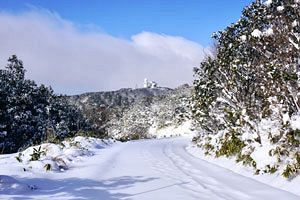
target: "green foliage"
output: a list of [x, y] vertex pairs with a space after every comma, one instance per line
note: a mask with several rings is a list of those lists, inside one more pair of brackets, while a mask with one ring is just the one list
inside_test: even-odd
[[256, 163], [250, 155], [239, 153], [237, 157], [236, 162], [242, 162], [243, 164], [243, 165], [247, 166], [251, 166], [255, 168], [256, 168]]
[[272, 136], [270, 133], [269, 138], [272, 144], [274, 144], [278, 143], [282, 136], [283, 135], [278, 135]]
[[298, 130], [293, 130], [291, 131], [286, 134], [287, 136], [287, 140], [288, 144], [289, 144], [295, 147], [299, 147], [300, 142], [299, 139], [296, 139], [300, 137], [300, 131]]
[[41, 147], [40, 145], [38, 149], [34, 148], [33, 149], [33, 153], [30, 155], [31, 157], [30, 161], [35, 161], [39, 160], [42, 155], [45, 155], [45, 151], [43, 151], [42, 152]]
[[268, 173], [273, 174], [277, 171], [279, 166], [277, 165], [272, 166], [268, 165], [267, 164], [265, 170], [264, 168], [264, 173]]
[[282, 174], [285, 178], [289, 178], [289, 179], [293, 178], [299, 174], [300, 170], [300, 153], [296, 153], [294, 158], [294, 162], [290, 164], [287, 165]]
[[294, 164], [288, 164], [284, 170], [282, 174], [282, 176], [288, 179], [290, 179], [294, 177], [299, 173], [300, 169], [300, 167], [298, 165]]
[[269, 155], [272, 156], [273, 156], [277, 155], [278, 157], [285, 156], [289, 156], [289, 151], [285, 148], [278, 146], [274, 149], [272, 149], [269, 151]]
[[204, 150], [205, 150], [205, 154], [208, 154], [214, 150], [214, 146], [209, 143], [205, 143], [203, 146]]
[[138, 134], [131, 134], [133, 135], [129, 135], [131, 136], [130, 139], [133, 140], [137, 140], [141, 139], [141, 136]]
[[239, 138], [235, 136], [234, 132], [232, 132], [231, 135], [227, 135], [220, 143], [221, 143], [221, 148], [217, 151], [216, 152], [216, 157], [224, 156], [228, 157], [233, 156], [240, 154], [243, 148], [244, 146], [245, 148], [245, 143], [239, 139]]
[[282, 172], [282, 176], [286, 178], [290, 178], [294, 172], [294, 170], [293, 170], [291, 165], [288, 164], [285, 169], [283, 173]]

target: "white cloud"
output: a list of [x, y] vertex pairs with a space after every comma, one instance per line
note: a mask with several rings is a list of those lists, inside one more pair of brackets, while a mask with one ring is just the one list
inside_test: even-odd
[[142, 87], [142, 81], [146, 77], [157, 82], [162, 86], [174, 87], [186, 82], [191, 83], [193, 76], [192, 68], [198, 66], [208, 51], [197, 43], [178, 37], [148, 32], [143, 32], [136, 35], [132, 36], [131, 40], [121, 39], [96, 30], [83, 31], [75, 24], [69, 21], [62, 19], [58, 14], [47, 11], [41, 11], [34, 10], [23, 13], [15, 14], [0, 12], [0, 60], [1, 68], [6, 64], [6, 60], [10, 55], [15, 54], [23, 61], [27, 70], [27, 77], [35, 80], [39, 83], [44, 83], [47, 85], [52, 85], [55, 91], [69, 94], [80, 93], [90, 91], [113, 90], [125, 87], [134, 87], [137, 84]]

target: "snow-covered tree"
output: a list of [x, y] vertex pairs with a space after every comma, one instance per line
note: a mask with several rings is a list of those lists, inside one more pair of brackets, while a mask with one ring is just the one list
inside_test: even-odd
[[47, 139], [48, 138], [47, 134], [51, 129], [52, 131], [53, 138], [60, 139], [73, 134], [83, 128], [87, 128], [87, 123], [78, 109], [70, 105], [63, 97], [55, 95], [52, 89], [43, 85], [37, 86], [34, 81], [25, 79], [25, 70], [22, 62], [14, 55], [9, 58], [6, 68], [0, 71], [0, 146], [1, 152], [12, 152], [16, 151], [20, 148], [39, 143]]
[[[217, 52], [215, 58], [208, 58], [206, 62], [202, 63], [200, 68], [195, 69], [196, 79], [194, 83], [195, 91], [192, 104], [194, 116], [202, 130], [198, 140], [201, 146], [207, 149], [207, 153], [213, 153], [217, 156], [236, 156], [238, 161], [253, 165], [259, 172], [272, 172], [276, 169], [281, 169], [283, 175], [288, 177], [298, 173], [300, 169], [299, 148], [300, 130], [292, 126], [292, 119], [299, 117], [300, 95], [299, 91], [300, 71], [299, 67], [300, 53], [300, 27], [299, 23], [300, 15], [300, 0], [276, 0], [264, 2], [257, 0], [244, 9], [242, 16], [236, 23], [230, 25], [224, 30], [217, 33], [213, 37], [217, 42]], [[276, 157], [278, 161], [265, 166], [260, 166], [254, 152], [262, 146], [266, 145], [271, 144], [273, 149], [269, 149], [271, 157]], [[291, 173], [289, 166], [293, 166]], [[273, 123], [273, 129], [269, 125]]]

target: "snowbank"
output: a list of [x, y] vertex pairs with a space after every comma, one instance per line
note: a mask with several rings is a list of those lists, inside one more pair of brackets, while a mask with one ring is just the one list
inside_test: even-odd
[[171, 125], [173, 126], [168, 126], [164, 128], [158, 129], [154, 126], [150, 127], [149, 132], [149, 134], [157, 138], [165, 138], [182, 136], [191, 138], [195, 136], [196, 132], [191, 129], [192, 125], [192, 122], [190, 121], [186, 121], [181, 124], [182, 125], [177, 126]]
[[42, 170], [51, 171], [63, 171], [68, 169], [72, 167], [72, 163], [82, 160], [83, 157], [94, 155], [93, 150], [98, 149], [104, 148], [106, 146], [110, 145], [115, 142], [112, 140], [105, 140], [88, 137], [79, 136], [74, 138], [64, 141], [60, 144], [47, 143], [32, 147], [30, 147], [22, 152], [21, 152], [15, 156], [16, 158], [23, 166], [24, 171], [44, 171]]
[[283, 178], [279, 172], [272, 174], [265, 174], [255, 175], [252, 168], [248, 167], [245, 166], [240, 163], [236, 163], [236, 158], [232, 158], [220, 157], [216, 158], [213, 156], [209, 155], [205, 155], [205, 151], [194, 144], [192, 144], [186, 148], [187, 151], [195, 157], [199, 158], [206, 161], [217, 165], [221, 167], [226, 168], [234, 172], [250, 178], [252, 178], [256, 180], [280, 189], [282, 189], [300, 196], [299, 184], [300, 186], [300, 178], [299, 176], [291, 180], [290, 180]]
[[43, 177], [50, 173], [62, 172], [71, 168], [77, 163], [83, 160], [83, 159], [94, 155], [95, 151], [111, 145], [116, 142], [111, 139], [105, 140], [78, 136], [74, 138], [66, 140], [59, 144], [47, 143], [28, 148], [22, 152], [13, 154], [0, 155], [0, 165], [3, 169], [0, 169], [0, 174], [7, 174], [5, 175], [0, 175], [0, 194], [17, 194], [36, 189], [37, 187], [33, 185], [28, 185], [21, 182], [14, 178], [17, 174], [19, 178], [31, 176]]

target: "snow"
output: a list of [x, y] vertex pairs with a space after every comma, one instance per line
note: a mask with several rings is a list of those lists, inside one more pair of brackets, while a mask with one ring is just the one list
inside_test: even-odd
[[88, 102], [89, 98], [89, 96], [85, 97], [80, 101], [83, 103], [84, 103]]
[[[87, 138], [79, 136], [69, 140], [64, 141], [60, 144], [56, 144], [48, 143], [32, 147], [29, 148], [17, 155], [21, 160], [21, 164], [23, 164], [23, 168], [27, 171], [45, 171], [45, 165], [50, 164], [52, 171], [63, 171], [69, 169], [72, 165], [74, 163], [81, 160], [84, 157], [93, 155], [93, 149], [99, 149], [103, 148], [108, 145], [114, 142], [111, 140], [107, 140], [105, 141], [100, 139], [92, 138]], [[41, 153], [40, 159], [36, 161], [32, 161], [32, 155], [34, 151], [40, 149]]]
[[296, 20], [294, 20], [292, 24], [293, 27], [296, 27], [298, 25], [298, 21]]
[[300, 130], [300, 115], [293, 115], [290, 120], [291, 128], [294, 130]]
[[268, 28], [268, 29], [264, 31], [264, 35], [266, 36], [270, 36], [274, 34], [273, 29], [272, 28]]
[[295, 42], [294, 42], [292, 38], [289, 38], [289, 42], [298, 50], [300, 49], [299, 45]]
[[283, 11], [284, 10], [284, 6], [278, 6], [277, 9], [277, 11]]
[[[112, 145], [116, 141], [110, 140], [103, 140], [94, 138], [90, 138], [78, 136], [72, 139], [67, 140], [62, 142], [62, 144], [56, 144], [48, 143], [28, 148], [22, 152], [8, 155], [0, 155], [0, 164], [2, 167], [0, 174], [5, 174], [17, 176], [21, 175], [22, 176], [43, 176], [46, 174], [50, 174], [62, 172], [71, 168], [79, 162], [81, 162], [86, 158], [93, 155], [96, 150]], [[28, 184], [22, 183], [18, 181], [14, 178], [10, 176], [0, 175], [0, 194], [9, 194], [20, 193], [31, 190], [36, 189], [36, 186], [32, 186]], [[32, 160], [32, 155], [35, 150], [41, 151], [41, 157], [37, 160]], [[51, 167], [50, 171], [46, 171], [45, 166], [49, 163]]]
[[[237, 163], [236, 162], [234, 158], [230, 159], [230, 158], [221, 157], [217, 158], [214, 157], [209, 155], [205, 155], [204, 151], [200, 148], [199, 148], [194, 145], [191, 145], [187, 147], [187, 151], [192, 155], [196, 157], [223, 168], [230, 170], [234, 173], [239, 174], [243, 176], [248, 177], [252, 179], [271, 186], [275, 188], [284, 190], [294, 194], [298, 196], [297, 199], [300, 199], [300, 192], [299, 190], [300, 178], [298, 177], [292, 180], [288, 180], [281, 177], [280, 175], [276, 174], [271, 174], [255, 175], [253, 174], [253, 170], [248, 167], [245, 167], [244, 165]], [[283, 198], [278, 197], [278, 199], [290, 199], [287, 197], [281, 197]], [[259, 156], [259, 153], [257, 153], [257, 156]], [[251, 187], [248, 189], [251, 190]], [[268, 199], [270, 198], [265, 198]]]
[[265, 5], [270, 6], [272, 4], [272, 0], [267, 0], [265, 3]]
[[247, 36], [246, 35], [242, 35], [240, 38], [242, 42], [243, 40], [243, 42], [247, 40]]
[[[101, 199], [105, 200], [114, 199], [158, 199], [183, 199], [187, 200], [194, 199], [199, 199], [203, 200], [210, 199], [218, 200], [231, 199], [247, 200], [284, 199], [294, 200], [299, 199], [299, 196], [254, 180], [252, 175], [245, 173], [249, 178], [230, 171], [236, 169], [235, 165], [229, 170], [206, 161], [208, 157], [200, 156], [200, 159], [190, 154], [191, 153], [199, 157], [198, 153], [202, 149], [191, 147], [187, 148], [190, 143], [190, 139], [181, 137], [179, 138], [174, 138], [150, 140], [142, 140], [111, 145], [106, 145], [106, 148], [98, 148], [92, 149], [94, 156], [86, 156], [80, 161], [73, 163], [71, 168], [63, 172], [52, 171], [48, 172], [35, 170], [23, 172], [21, 168], [22, 164], [17, 162], [15, 158], [16, 154], [4, 155], [0, 155], [0, 174], [6, 174], [6, 184], [8, 187], [1, 185], [1, 199]], [[96, 139], [87, 140], [83, 138], [77, 139], [84, 146], [97, 147]], [[28, 185], [34, 185], [36, 190], [32, 190]], [[228, 163], [221, 159], [218, 163]], [[99, 141], [99, 146], [104, 144]], [[58, 151], [53, 148], [54, 153]], [[18, 185], [12, 187], [13, 183]], [[215, 162], [214, 159], [209, 162]]]
[[188, 120], [188, 121], [183, 122], [181, 125], [177, 126], [171, 125], [173, 126], [168, 126], [164, 128], [158, 129], [154, 124], [149, 130], [149, 134], [157, 138], [165, 138], [182, 136], [190, 138], [194, 137], [196, 134], [196, 132], [191, 130], [192, 124], [192, 122]]
[[28, 192], [28, 191], [36, 189], [36, 187], [34, 186], [32, 186], [22, 183], [11, 177], [10, 176], [0, 175], [0, 194], [4, 194], [4, 193], [8, 194], [12, 194], [23, 193]]
[[[255, 161], [259, 161], [257, 162], [256, 163], [256, 167], [259, 169], [263, 169], [267, 165], [273, 166], [276, 162], [277, 164], [277, 158], [273, 156], [273, 157], [269, 155], [270, 150], [274, 149], [274, 147], [268, 142], [262, 142], [262, 145], [261, 145], [255, 147], [255, 151], [250, 155]], [[262, 140], [265, 141], [267, 140]]]
[[257, 38], [261, 37], [262, 33], [260, 30], [256, 29], [250, 34], [254, 37], [258, 37]]

